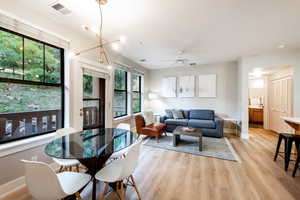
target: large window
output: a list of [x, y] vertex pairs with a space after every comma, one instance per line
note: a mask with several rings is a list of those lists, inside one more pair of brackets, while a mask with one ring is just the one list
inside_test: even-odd
[[114, 90], [113, 109], [113, 114], [114, 118], [123, 116], [127, 115], [127, 72], [123, 70], [119, 69], [116, 69], [115, 72], [115, 83]]
[[136, 74], [132, 74], [132, 105], [133, 113], [137, 113], [141, 112], [141, 76]]
[[63, 105], [64, 100], [63, 79], [63, 63], [64, 51], [62, 49], [31, 38], [0, 28], [0, 143], [3, 143], [32, 136], [53, 132], [57, 129], [62, 127], [63, 123]]

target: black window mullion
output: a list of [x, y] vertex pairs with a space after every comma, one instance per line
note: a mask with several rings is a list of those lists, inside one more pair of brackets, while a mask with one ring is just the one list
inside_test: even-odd
[[129, 114], [128, 113], [128, 87], [127, 82], [128, 84], [128, 80], [127, 77], [128, 79], [127, 72], [125, 72], [125, 89], [126, 93], [125, 96], [126, 94], [125, 103], [126, 108], [125, 111], [125, 115]]
[[[125, 105], [125, 113], [121, 115], [117, 115], [113, 117], [115, 118], [122, 117], [127, 115], [128, 113], [128, 82], [127, 77], [128, 79], [127, 73], [128, 72], [124, 71], [124, 77], [123, 77], [125, 81], [125, 85], [124, 89], [116, 89], [116, 87], [114, 89], [114, 93], [121, 93], [125, 94], [125, 101], [126, 102], [122, 102], [122, 106], [123, 104], [124, 103]], [[114, 85], [116, 86], [116, 82], [115, 83]], [[118, 70], [120, 69], [115, 69]], [[116, 81], [116, 79], [114, 80]]]
[[[18, 78], [4, 78], [0, 77], [0, 83], [11, 83], [25, 85], [45, 86], [54, 87], [61, 87], [61, 104], [60, 113], [58, 116], [60, 119], [60, 126], [56, 127], [57, 128], [64, 127], [64, 104], [65, 100], [64, 93], [64, 49], [55, 46], [33, 38], [24, 35], [4, 28], [0, 27], [0, 31], [4, 31], [21, 37], [22, 43], [22, 50], [20, 53], [22, 56], [22, 61], [21, 59], [22, 65], [22, 78], [16, 79]], [[43, 45], [43, 53], [42, 51], [43, 57], [43, 79], [38, 81], [28, 80], [25, 79], [25, 43], [25, 39], [28, 39], [39, 43], [39, 45]], [[46, 80], [46, 45], [57, 49], [57, 51], [60, 50], [60, 82], [58, 83], [47, 83]], [[13, 137], [9, 139], [1, 140], [0, 138], [0, 144], [9, 142], [26, 138], [54, 132], [55, 130], [49, 129], [51, 130], [47, 129], [49, 130], [45, 132], [33, 132], [27, 135], [28, 134], [18, 137]], [[6, 115], [7, 114], [16, 114], [26, 112], [24, 111], [20, 111], [16, 113], [0, 113], [0, 115], [2, 114]], [[56, 123], [58, 123], [59, 118], [56, 118]], [[51, 101], [51, 99], [48, 100]]]
[[45, 84], [45, 79], [46, 81], [45, 76], [46, 72], [45, 74], [46, 69], [46, 65], [45, 67], [46, 63], [45, 59], [46, 61], [45, 54], [45, 44], [43, 44], [43, 81]]
[[22, 75], [22, 80], [25, 80], [25, 48], [24, 41], [24, 37], [22, 37], [22, 66], [23, 70], [22, 68], [23, 72]]

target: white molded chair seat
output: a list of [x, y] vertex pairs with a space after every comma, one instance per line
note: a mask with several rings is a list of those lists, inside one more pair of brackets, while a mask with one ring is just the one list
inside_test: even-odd
[[29, 191], [34, 198], [38, 200], [52, 200], [61, 199], [71, 195], [76, 194], [76, 198], [81, 198], [78, 191], [88, 184], [91, 179], [91, 176], [87, 174], [72, 172], [64, 172], [56, 174], [53, 169], [50, 168], [46, 163], [31, 161], [22, 160], [25, 164], [25, 177], [26, 185]]
[[[63, 187], [64, 192], [70, 195], [74, 194], [81, 189], [91, 180], [91, 176], [87, 174], [74, 172], [61, 172], [63, 173], [58, 173], [57, 176], [61, 185], [62, 189]], [[75, 183], [77, 184], [74, 184]]]
[[72, 166], [79, 165], [80, 163], [78, 160], [74, 159], [63, 159], [53, 158], [53, 159], [58, 165], [67, 167]]

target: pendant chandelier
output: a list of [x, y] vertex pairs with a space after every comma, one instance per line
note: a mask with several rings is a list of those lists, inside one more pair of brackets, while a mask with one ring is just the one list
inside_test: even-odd
[[[115, 43], [121, 42], [121, 39], [109, 41], [105, 41], [103, 38], [103, 21], [102, 6], [106, 4], [107, 4], [107, 0], [96, 0], [97, 3], [99, 8], [99, 12], [100, 22], [99, 32], [100, 33], [96, 34], [98, 41], [98, 45], [84, 50], [80, 51], [75, 54], [75, 56], [78, 56], [84, 53], [88, 52], [92, 50], [99, 49], [99, 58], [100, 58], [99, 62], [104, 65], [108, 65], [106, 66], [110, 67], [110, 62], [109, 57], [104, 47], [111, 45]], [[84, 28], [87, 30], [89, 30], [88, 26]]]

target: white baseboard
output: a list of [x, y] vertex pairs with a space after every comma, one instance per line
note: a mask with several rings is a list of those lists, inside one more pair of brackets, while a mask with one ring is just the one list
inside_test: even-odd
[[22, 188], [25, 187], [25, 177], [23, 176], [21, 177], [20, 177], [16, 179], [2, 185], [0, 185], [0, 199], [4, 198], [10, 194], [17, 191]]
[[[18, 178], [1, 185], [0, 186], [0, 199], [4, 198], [10, 194], [17, 191], [26, 186], [25, 180], [25, 176], [22, 176]], [[51, 162], [50, 167], [56, 171], [59, 169], [59, 165], [55, 164], [57, 163], [52, 163]]]

